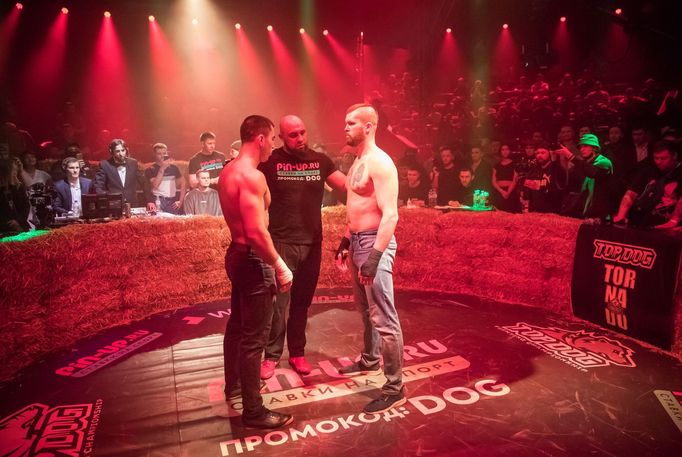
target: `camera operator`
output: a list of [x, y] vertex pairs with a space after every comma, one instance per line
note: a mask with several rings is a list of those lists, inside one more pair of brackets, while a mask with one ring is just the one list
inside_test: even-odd
[[156, 205], [159, 211], [178, 215], [183, 213], [183, 206], [186, 194], [186, 183], [179, 168], [175, 165], [173, 160], [169, 155], [167, 146], [162, 143], [156, 143], [153, 147], [155, 162], [153, 165], [145, 170], [145, 177], [149, 180], [152, 192], [156, 198]]
[[56, 182], [54, 188], [55, 196], [53, 204], [53, 208], [56, 214], [61, 215], [68, 214], [70, 211], [74, 216], [79, 217], [82, 215], [82, 195], [90, 193], [94, 193], [94, 187], [91, 180], [80, 176], [80, 160], [74, 157], [67, 157], [62, 162], [62, 168], [66, 176], [63, 180]]
[[22, 175], [24, 183], [28, 189], [35, 183], [42, 183], [48, 186], [52, 186], [52, 179], [49, 173], [36, 168], [37, 160], [35, 153], [28, 151], [21, 156], [21, 159], [23, 167], [23, 171]]
[[9, 146], [5, 143], [0, 143], [0, 234], [12, 234], [25, 231], [29, 229], [28, 218], [30, 206], [26, 188], [23, 182], [21, 173], [23, 168], [20, 160], [15, 157], [10, 157], [9, 152]]

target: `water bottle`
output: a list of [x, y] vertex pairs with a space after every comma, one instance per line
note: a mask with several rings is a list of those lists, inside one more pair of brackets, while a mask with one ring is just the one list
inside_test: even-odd
[[431, 207], [435, 207], [437, 204], [437, 191], [435, 188], [431, 188], [428, 193], [428, 206]]

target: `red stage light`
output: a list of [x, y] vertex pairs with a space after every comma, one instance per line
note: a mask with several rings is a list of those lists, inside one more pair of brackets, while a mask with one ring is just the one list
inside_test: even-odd
[[617, 15], [621, 15], [623, 11], [622, 10], [621, 8], [617, 8], [616, 10], [615, 8], [615, 14]]
[[239, 30], [240, 28], [241, 30], [241, 25], [240, 23], [236, 23], [235, 25], [235, 29]]
[[198, 25], [199, 22], [197, 18], [193, 18], [192, 21], [191, 21], [194, 26]]
[[300, 34], [304, 34], [305, 33], [305, 29], [304, 28], [300, 28], [299, 31]]
[[152, 15], [151, 14], [148, 18], [149, 22], [155, 22], [155, 17]]
[[18, 1], [15, 5], [16, 9], [20, 10], [23, 9], [23, 4], [19, 2]]
[[268, 31], [271, 32], [273, 31], [273, 27], [272, 25], [268, 25], [267, 28]]
[[563, 16], [561, 18], [560, 16], [560, 21], [562, 22], [566, 22], [566, 18], [567, 17]]
[[452, 29], [448, 27], [446, 30], [446, 33], [450, 34], [451, 32], [452, 34]]
[[330, 33], [329, 32], [326, 28], [324, 31], [323, 29], [323, 35], [326, 36]]
[[111, 13], [109, 11], [105, 11], [104, 13], [104, 17], [109, 18], [111, 17]]
[[505, 23], [506, 24], [503, 24], [502, 28], [505, 29], [505, 30], [509, 28], [509, 25]]
[[68, 8], [64, 7], [62, 8], [61, 9], [61, 13], [64, 14], [68, 14], [69, 12]]

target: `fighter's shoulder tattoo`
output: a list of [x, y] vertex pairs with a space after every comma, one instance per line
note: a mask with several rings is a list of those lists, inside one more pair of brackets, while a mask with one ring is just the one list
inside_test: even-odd
[[365, 167], [365, 163], [361, 163], [354, 171], [351, 183], [354, 185], [358, 185], [361, 181], [364, 171]]

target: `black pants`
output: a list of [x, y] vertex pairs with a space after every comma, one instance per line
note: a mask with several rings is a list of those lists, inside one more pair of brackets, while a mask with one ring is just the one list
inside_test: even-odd
[[261, 356], [267, 340], [268, 330], [272, 317], [276, 288], [275, 274], [273, 267], [263, 262], [248, 246], [232, 242], [229, 247], [225, 259], [227, 274], [232, 284], [231, 305], [231, 315], [227, 324], [223, 343], [224, 359], [225, 383], [228, 390], [241, 381], [244, 417], [257, 417], [265, 412], [260, 393], [260, 366]]
[[292, 287], [288, 292], [277, 294], [268, 341], [265, 351], [264, 359], [279, 360], [283, 354], [285, 334], [290, 358], [303, 356], [306, 343], [306, 336], [307, 314], [316, 288], [320, 270], [321, 254], [321, 242], [308, 245], [291, 244], [274, 241], [275, 248], [294, 275]]

